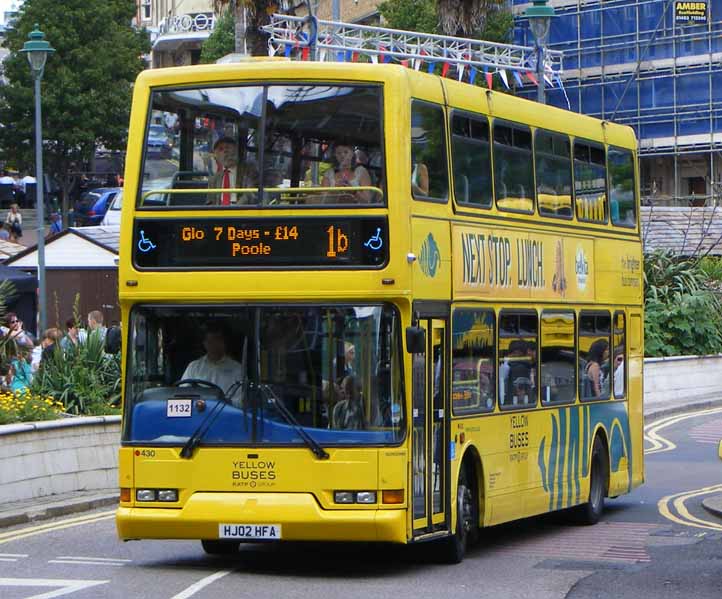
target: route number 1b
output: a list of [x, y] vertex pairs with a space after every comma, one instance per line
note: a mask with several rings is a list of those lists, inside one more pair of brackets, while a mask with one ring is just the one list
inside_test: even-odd
[[337, 254], [344, 254], [348, 249], [348, 236], [339, 228], [332, 225], [326, 230], [328, 237], [328, 246], [327, 257], [332, 258], [337, 257]]

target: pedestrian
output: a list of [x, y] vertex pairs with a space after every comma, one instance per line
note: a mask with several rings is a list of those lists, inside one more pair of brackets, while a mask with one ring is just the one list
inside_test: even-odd
[[66, 320], [66, 335], [61, 339], [60, 344], [61, 348], [66, 352], [72, 349], [77, 349], [80, 344], [84, 343], [87, 336], [83, 330], [79, 329], [74, 318], [71, 317]]
[[10, 227], [10, 240], [16, 242], [23, 235], [22, 226], [22, 215], [19, 210], [17, 202], [10, 205], [10, 209], [6, 216], [5, 221]]
[[9, 241], [11, 233], [10, 232], [10, 225], [7, 223], [2, 223], [2, 226], [0, 226], [0, 240], [7, 241]]
[[13, 392], [22, 393], [28, 389], [32, 381], [33, 375], [31, 365], [27, 359], [25, 352], [19, 352], [17, 357], [11, 360], [11, 364], [13, 371], [13, 379], [10, 386]]
[[35, 344], [35, 340], [31, 334], [24, 330], [23, 323], [14, 312], [8, 312], [6, 315], [6, 322], [5, 326], [0, 327], [0, 331], [4, 337], [14, 340], [19, 349], [32, 350]]
[[87, 322], [89, 330], [89, 335], [99, 335], [102, 340], [106, 338], [107, 328], [103, 325], [104, 319], [102, 312], [98, 310], [92, 310], [87, 317]]
[[53, 236], [58, 234], [63, 231], [62, 220], [59, 213], [55, 212], [50, 215], [51, 226], [50, 226], [48, 236]]

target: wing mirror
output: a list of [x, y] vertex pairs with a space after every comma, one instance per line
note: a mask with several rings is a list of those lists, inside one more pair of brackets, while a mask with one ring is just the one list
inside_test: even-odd
[[426, 336], [425, 331], [423, 328], [416, 326], [410, 326], [406, 328], [406, 339], [407, 353], [416, 354], [424, 353], [426, 350]]

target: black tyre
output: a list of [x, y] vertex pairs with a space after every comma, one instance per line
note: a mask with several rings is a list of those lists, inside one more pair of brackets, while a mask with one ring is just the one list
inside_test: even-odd
[[457, 564], [464, 560], [467, 549], [476, 541], [478, 534], [478, 499], [476, 495], [475, 486], [467, 465], [463, 465], [459, 475], [457, 487], [457, 519], [455, 533], [443, 540], [443, 562], [451, 564]]
[[240, 544], [238, 541], [220, 540], [202, 540], [201, 542], [204, 551], [210, 555], [230, 555], [238, 552]]
[[596, 524], [601, 517], [604, 509], [604, 502], [608, 487], [609, 471], [608, 458], [605, 445], [597, 435], [594, 442], [592, 451], [590, 481], [589, 497], [587, 502], [577, 507], [575, 511], [576, 519], [580, 524], [591, 525]]

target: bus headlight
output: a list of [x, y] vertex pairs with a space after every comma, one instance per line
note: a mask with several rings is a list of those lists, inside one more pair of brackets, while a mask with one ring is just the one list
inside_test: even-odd
[[149, 502], [156, 501], [157, 494], [155, 489], [136, 489], [136, 500], [140, 502]]
[[177, 489], [159, 489], [157, 492], [157, 500], [161, 502], [178, 502], [178, 493]]
[[361, 491], [356, 493], [356, 502], [360, 504], [375, 504], [377, 495], [375, 491]]
[[334, 502], [340, 504], [349, 504], [354, 503], [354, 493], [350, 491], [334, 491]]

